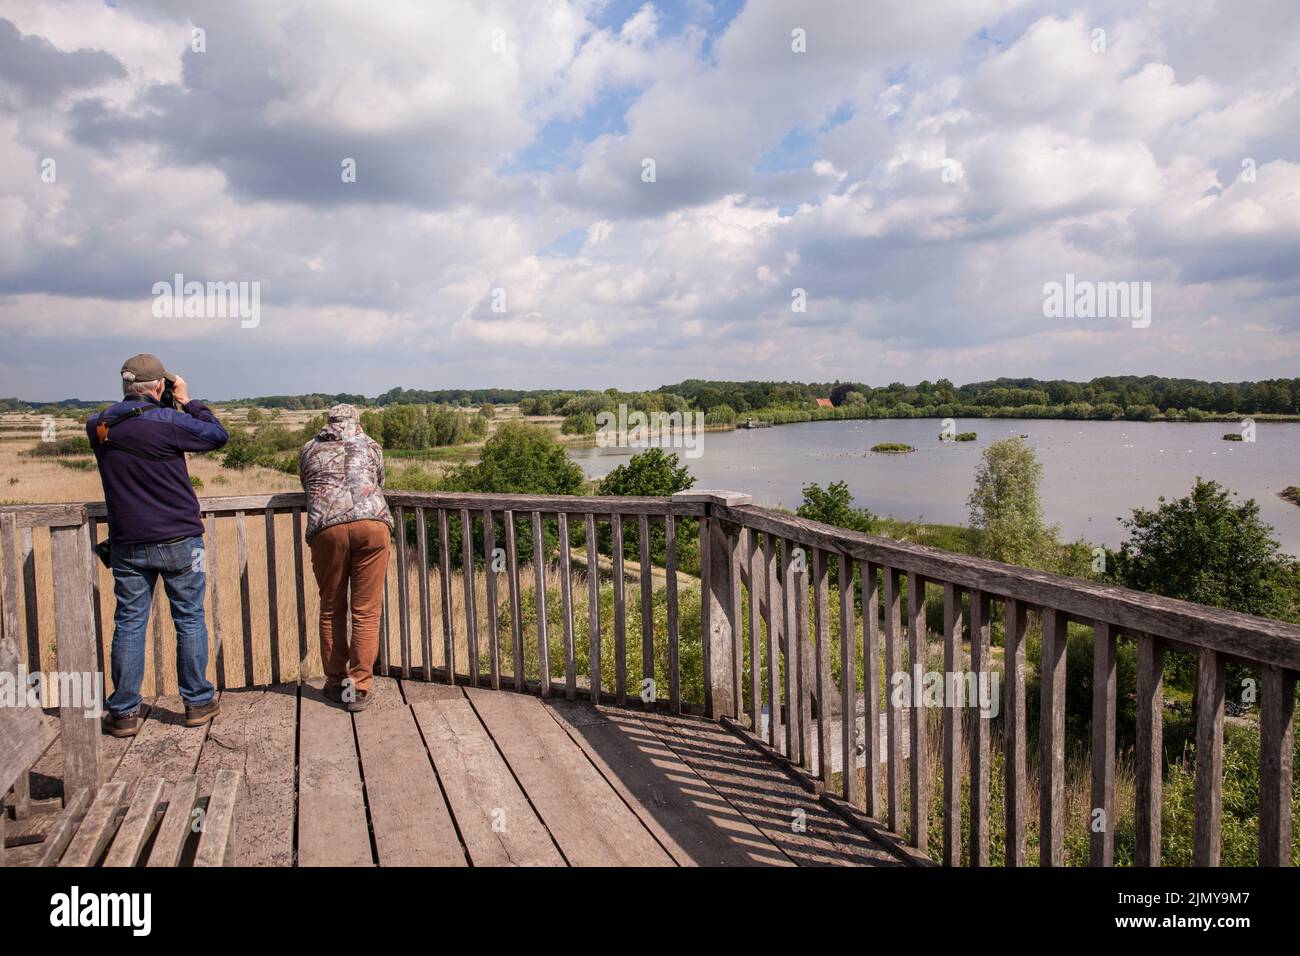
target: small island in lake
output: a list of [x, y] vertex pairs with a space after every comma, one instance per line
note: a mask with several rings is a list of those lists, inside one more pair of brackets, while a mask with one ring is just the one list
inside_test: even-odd
[[915, 451], [914, 447], [903, 443], [889, 442], [875, 444], [871, 449], [872, 452], [891, 454], [898, 454], [907, 453]]

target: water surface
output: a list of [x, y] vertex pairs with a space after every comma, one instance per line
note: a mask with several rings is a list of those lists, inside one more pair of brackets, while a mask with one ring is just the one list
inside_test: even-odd
[[[705, 433], [701, 458], [683, 459], [697, 479], [696, 487], [750, 492], [758, 504], [794, 508], [801, 502], [803, 483], [846, 481], [860, 506], [898, 518], [964, 525], [976, 467], [989, 442], [1026, 433], [1044, 468], [1041, 494], [1047, 521], [1060, 525], [1062, 535], [1117, 547], [1126, 535], [1116, 518], [1129, 515], [1134, 507], [1155, 507], [1158, 496], [1179, 497], [1188, 494], [1196, 476], [1217, 480], [1244, 498], [1253, 497], [1287, 553], [1300, 555], [1300, 507], [1277, 497], [1280, 490], [1300, 483], [1300, 423], [1258, 423], [1254, 443], [1223, 441], [1223, 434], [1240, 430], [1234, 423], [1160, 423], [1039, 420], [958, 420], [958, 431], [977, 431], [977, 442], [940, 443], [937, 419], [814, 422], [761, 429]], [[602, 477], [638, 450], [595, 448], [570, 450], [590, 478]], [[902, 442], [916, 447], [914, 454], [871, 454], [870, 447], [881, 442]]]

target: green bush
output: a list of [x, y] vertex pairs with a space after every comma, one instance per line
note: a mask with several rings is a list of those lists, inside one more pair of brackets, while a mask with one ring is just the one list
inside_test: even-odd
[[590, 413], [583, 412], [568, 416], [564, 420], [561, 427], [561, 432], [565, 434], [582, 435], [594, 435], [598, 429], [595, 416]]
[[239, 470], [258, 465], [293, 474], [297, 474], [297, 454], [301, 447], [319, 432], [326, 422], [322, 414], [306, 422], [302, 428], [293, 431], [273, 421], [254, 430], [244, 427], [233, 427], [228, 430], [229, 437], [222, 459], [222, 467]]
[[84, 435], [76, 435], [63, 438], [50, 442], [41, 442], [27, 452], [28, 456], [37, 458], [88, 455], [92, 451], [88, 437]]

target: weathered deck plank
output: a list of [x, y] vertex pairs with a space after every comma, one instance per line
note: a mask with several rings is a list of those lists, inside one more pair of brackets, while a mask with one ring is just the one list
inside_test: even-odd
[[660, 714], [647, 714], [641, 719], [689, 766], [793, 861], [800, 865], [837, 865], [898, 866], [900, 861], [821, 804], [814, 795], [799, 787], [781, 768], [724, 729], [700, 719], [670, 717]]
[[460, 687], [441, 683], [425, 682], [413, 680], [400, 681], [400, 692], [407, 704], [430, 703], [443, 700], [464, 700], [464, 695]]
[[566, 863], [530, 804], [468, 700], [459, 694], [457, 699], [428, 700], [414, 704], [412, 708], [423, 734], [469, 856], [475, 866], [561, 866]]
[[497, 744], [569, 863], [575, 866], [672, 866], [674, 860], [668, 855], [555, 720], [551, 718], [540, 700], [534, 697], [471, 689], [466, 691], [475, 710]]
[[236, 804], [236, 826], [239, 837], [235, 863], [240, 866], [290, 866], [293, 862], [295, 759], [298, 701], [296, 685], [282, 685], [266, 689], [230, 690], [223, 694], [221, 712], [213, 721], [198, 762], [199, 794], [211, 795], [219, 769], [243, 771], [243, 785]]
[[383, 866], [466, 866], [466, 858], [411, 708], [404, 704], [394, 682], [376, 679], [377, 696], [371, 708], [355, 716], [356, 733], [379, 864]]
[[[374, 704], [355, 717], [321, 695], [319, 682], [226, 692], [211, 728], [183, 728], [180, 700], [164, 698], [136, 739], [104, 741], [115, 779], [133, 792], [145, 777], [167, 779], [170, 798], [187, 778], [201, 795], [212, 792], [218, 770], [242, 770], [246, 780], [237, 804], [237, 865], [365, 866], [379, 864], [466, 865], [899, 865], [864, 833], [846, 825], [777, 765], [726, 730], [700, 718], [619, 708], [435, 683], [376, 678]], [[51, 776], [40, 784], [55, 793], [61, 790], [58, 755], [46, 754]]]
[[163, 794], [164, 801], [169, 798], [171, 782], [181, 777], [194, 774], [210, 725], [191, 728], [184, 726], [184, 703], [178, 695], [156, 697], [150, 713], [119, 762], [110, 780], [126, 784], [126, 801], [132, 800], [140, 780], [147, 776], [158, 776], [167, 781]]
[[794, 865], [767, 837], [715, 791], [631, 711], [556, 701], [548, 709], [679, 866], [701, 866]]
[[323, 697], [321, 691], [322, 679], [303, 684], [301, 691], [299, 726], [299, 773], [298, 864], [302, 866], [370, 866], [373, 860], [351, 717], [348, 713]]

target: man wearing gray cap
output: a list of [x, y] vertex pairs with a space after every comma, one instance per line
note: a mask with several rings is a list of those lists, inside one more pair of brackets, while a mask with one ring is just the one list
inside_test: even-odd
[[[364, 710], [371, 702], [373, 666], [378, 649], [380, 612], [393, 521], [383, 493], [384, 471], [382, 448], [363, 432], [356, 406], [340, 403], [330, 408], [327, 425], [301, 449], [299, 460], [300, 478], [309, 500], [306, 536], [320, 593], [319, 634], [326, 696], [354, 712]], [[351, 648], [348, 644], [349, 606], [352, 614]]]
[[188, 727], [204, 725], [218, 713], [213, 686], [207, 679], [208, 641], [204, 607], [205, 583], [204, 538], [199, 504], [188, 473], [185, 453], [214, 450], [227, 444], [227, 432], [205, 404], [190, 398], [185, 380], [168, 372], [156, 356], [142, 353], [127, 360], [121, 368], [123, 400], [89, 419], [86, 431], [98, 464], [106, 504], [116, 605], [111, 655], [111, 672], [114, 688], [104, 716], [104, 731], [116, 737], [130, 737], [139, 731], [140, 687], [144, 674], [145, 638], [154, 591], [160, 576], [170, 603], [177, 639], [177, 675]]

